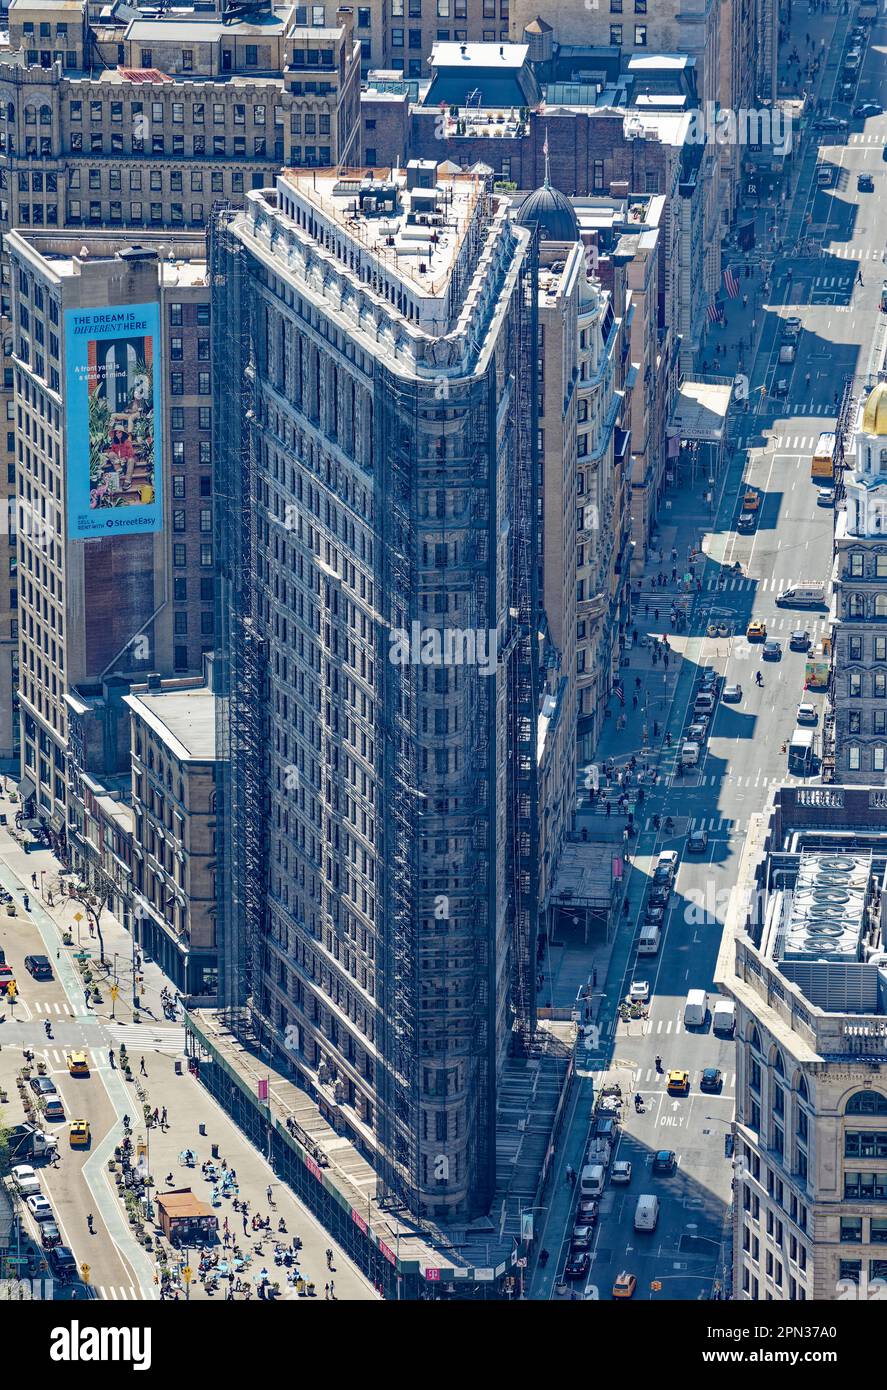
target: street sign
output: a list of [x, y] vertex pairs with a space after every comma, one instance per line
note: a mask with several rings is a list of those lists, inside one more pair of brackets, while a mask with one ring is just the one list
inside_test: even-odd
[[74, 914], [74, 921], [79, 922], [83, 920], [83, 914], [79, 912]]
[[661, 1290], [662, 1286], [661, 1281], [657, 1280], [653, 1280], [650, 1285], [650, 1289], [655, 1292]]
[[91, 960], [91, 952], [82, 950], [74, 954], [74, 959], [81, 961], [86, 961]]

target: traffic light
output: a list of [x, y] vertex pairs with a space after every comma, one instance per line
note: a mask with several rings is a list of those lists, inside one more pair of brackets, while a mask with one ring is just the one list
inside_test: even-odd
[[83, 1263], [80, 1267], [80, 1271], [83, 1283], [88, 1285], [90, 1277], [91, 1269], [90, 1264]]

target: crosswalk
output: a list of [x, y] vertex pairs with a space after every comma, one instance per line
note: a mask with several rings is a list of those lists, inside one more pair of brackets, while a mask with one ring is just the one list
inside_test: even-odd
[[[738, 788], [767, 788], [771, 783], [781, 785], [806, 785], [806, 781], [787, 774], [778, 775], [771, 777], [758, 773], [754, 776], [732, 775], [729, 771], [716, 774], [705, 774], [694, 777], [691, 769], [679, 778], [670, 773], [667, 778], [668, 785], [674, 787], [689, 786], [695, 789], [728, 785]], [[697, 826], [690, 820], [689, 829], [710, 829], [701, 821]]]
[[78, 1045], [72, 1049], [41, 1049], [31, 1046], [30, 1051], [34, 1053], [35, 1058], [43, 1060], [49, 1068], [67, 1070], [66, 1051], [73, 1050], [84, 1053], [89, 1061], [91, 1070], [109, 1069], [108, 1055], [106, 1051], [95, 1048], [85, 1048]]
[[183, 1025], [165, 1025], [159, 1024], [123, 1025], [116, 1030], [115, 1042], [124, 1044], [129, 1050], [140, 1047], [169, 1052], [185, 1052], [185, 1029]]
[[108, 1301], [154, 1301], [158, 1296], [156, 1290], [145, 1291], [139, 1286], [112, 1286], [94, 1285], [100, 1299]]
[[73, 1017], [77, 1016], [67, 1001], [59, 1002], [33, 1001], [28, 1004], [33, 1012], [39, 1015]]
[[[664, 1091], [666, 1084], [664, 1074], [656, 1072], [655, 1068], [649, 1068], [644, 1071], [638, 1070], [635, 1074], [634, 1083], [636, 1087], [654, 1088]], [[735, 1087], [736, 1074], [724, 1072], [723, 1077], [723, 1087], [722, 1092], [732, 1092]], [[679, 1019], [673, 1029], [669, 1020], [667, 1028], [657, 1029], [667, 1035], [670, 1031], [674, 1035], [682, 1031]], [[647, 1019], [644, 1030], [648, 1035], [653, 1032], [652, 1021]], [[697, 1084], [702, 1069], [695, 1075], [691, 1074], [691, 1084]]]
[[811, 287], [813, 291], [851, 290], [855, 282], [855, 275], [848, 276], [844, 275], [818, 275], [813, 278]]
[[[818, 442], [819, 435], [794, 435], [781, 434], [770, 436], [768, 447], [775, 453], [783, 452], [792, 453], [806, 453], [811, 452]], [[833, 408], [822, 407], [822, 413], [830, 418], [835, 419]], [[812, 406], [803, 410], [805, 414], [819, 413], [818, 407]]]
[[882, 261], [884, 252], [873, 247], [855, 247], [845, 244], [843, 245], [830, 247], [825, 254], [831, 257], [853, 261]]
[[780, 577], [771, 575], [765, 575], [760, 577], [748, 576], [726, 578], [720, 585], [715, 577], [707, 580], [705, 587], [708, 592], [740, 592], [752, 590], [757, 594], [770, 592], [777, 593], [792, 587], [797, 583], [802, 584], [811, 582], [803, 580], [796, 581], [790, 578], [784, 579]]
[[875, 145], [880, 146], [884, 144], [883, 135], [878, 134], [873, 131], [863, 131], [850, 134], [848, 138], [847, 143], [851, 145]]

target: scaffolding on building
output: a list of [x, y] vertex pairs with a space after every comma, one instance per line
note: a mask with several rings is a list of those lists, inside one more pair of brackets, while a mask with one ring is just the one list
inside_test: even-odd
[[259, 987], [267, 871], [264, 712], [267, 683], [267, 645], [255, 628], [256, 581], [251, 561], [253, 533], [258, 514], [254, 483], [255, 424], [251, 359], [251, 301], [244, 285], [244, 249], [228, 228], [233, 212], [224, 204], [214, 210], [210, 254], [215, 299], [213, 317], [213, 362], [226, 379], [216, 383], [214, 419], [215, 499], [220, 562], [217, 625], [220, 659], [217, 711], [217, 910], [216, 923], [219, 969], [219, 1002], [227, 1027], [245, 1042], [262, 1036], [262, 1011], [252, 992]]

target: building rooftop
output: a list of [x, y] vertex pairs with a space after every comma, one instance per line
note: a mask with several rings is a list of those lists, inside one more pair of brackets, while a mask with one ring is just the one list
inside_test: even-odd
[[433, 45], [429, 63], [432, 70], [432, 80], [423, 100], [425, 106], [444, 104], [448, 106], [505, 109], [537, 105], [542, 95], [528, 59], [528, 46], [524, 44], [464, 43], [439, 42]]
[[205, 685], [187, 689], [152, 691], [144, 691], [124, 697], [124, 701], [170, 749], [173, 756], [182, 761], [213, 761], [216, 756], [216, 706], [213, 691]]
[[[449, 290], [450, 278], [469, 227], [477, 213], [482, 187], [479, 178], [468, 175], [438, 179], [432, 188], [408, 188], [406, 171], [394, 169], [354, 174], [285, 170], [278, 183], [295, 193], [313, 215], [321, 214], [343, 239], [355, 244], [404, 284], [419, 290], [424, 298], [442, 299]], [[324, 227], [318, 224], [315, 242], [324, 244]]]
[[249, 20], [238, 20], [223, 24], [214, 15], [201, 18], [196, 16], [185, 19], [171, 19], [165, 18], [132, 20], [125, 31], [124, 40], [136, 43], [156, 42], [161, 43], [215, 43], [222, 37], [267, 37], [271, 35], [284, 35], [291, 12], [281, 14], [268, 11], [264, 14], [256, 11]]

